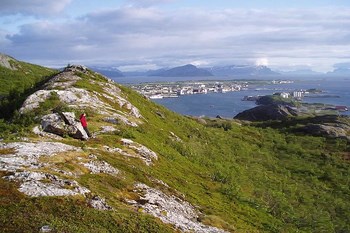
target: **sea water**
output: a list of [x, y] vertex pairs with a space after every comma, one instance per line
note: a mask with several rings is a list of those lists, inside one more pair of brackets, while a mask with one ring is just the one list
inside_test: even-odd
[[[172, 98], [154, 99], [153, 101], [165, 106], [171, 110], [184, 115], [213, 117], [220, 116], [226, 118], [231, 118], [243, 111], [252, 108], [256, 106], [254, 102], [250, 101], [241, 101], [245, 96], [270, 95], [279, 92], [292, 92], [298, 90], [317, 89], [322, 91], [321, 96], [324, 96], [319, 98], [309, 97], [304, 97], [302, 101], [309, 103], [319, 103], [330, 104], [338, 106], [347, 106], [350, 110], [350, 79], [332, 79], [301, 80], [297, 80], [292, 83], [284, 84], [275, 84], [255, 85], [249, 86], [247, 90], [237, 91], [233, 92], [200, 94], [179, 96], [178, 98]], [[350, 115], [350, 111], [346, 112], [342, 112], [341, 114]], [[156, 81], [150, 79], [149, 81]]]

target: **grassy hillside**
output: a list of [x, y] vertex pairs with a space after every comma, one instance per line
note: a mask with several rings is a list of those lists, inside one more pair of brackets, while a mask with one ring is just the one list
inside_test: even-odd
[[21, 93], [30, 88], [36, 85], [37, 83], [46, 79], [58, 71], [33, 64], [28, 63], [16, 60], [10, 57], [6, 57], [11, 67], [0, 66], [0, 80], [1, 84], [0, 91], [0, 95], [8, 95], [12, 91], [17, 91]]
[[0, 65], [0, 107], [1, 109], [0, 118], [8, 118], [12, 115], [14, 110], [20, 107], [25, 98], [29, 95], [43, 83], [51, 76], [58, 72], [52, 69], [24, 62], [18, 61], [3, 54], [2, 58], [7, 60], [11, 67], [7, 67]]
[[[47, 158], [59, 168], [84, 174], [76, 178], [80, 184], [92, 190], [93, 194], [105, 197], [108, 203], [116, 211], [100, 211], [90, 208], [81, 196], [69, 197], [28, 197], [18, 191], [18, 184], [0, 178], [0, 226], [3, 232], [37, 232], [40, 227], [47, 224], [53, 227], [56, 232], [175, 232], [174, 228], [147, 214], [126, 204], [125, 199], [135, 199], [134, 182], [140, 182], [182, 198], [196, 206], [203, 214], [198, 218], [202, 223], [224, 229], [231, 232], [350, 232], [350, 172], [349, 161], [350, 147], [348, 142], [343, 140], [292, 134], [279, 128], [244, 126], [233, 120], [210, 119], [198, 120], [178, 115], [148, 100], [126, 87], [120, 86], [124, 97], [140, 110], [144, 123], [136, 127], [118, 124], [118, 131], [97, 135], [93, 140], [81, 141], [66, 136], [61, 142], [82, 148], [81, 156], [95, 155], [122, 171], [122, 177], [116, 177], [104, 174], [87, 174], [79, 166], [74, 153]], [[104, 146], [118, 147], [121, 138], [130, 139], [143, 145], [157, 153], [159, 158], [153, 166], [147, 166], [138, 159], [119, 156], [104, 150]], [[5, 142], [18, 141], [24, 136], [31, 141], [39, 141], [43, 139], [30, 132], [36, 121], [25, 120], [34, 113], [20, 116], [12, 125], [3, 125], [1, 136]], [[87, 107], [90, 131], [96, 132], [103, 123], [100, 114]], [[91, 84], [91, 77], [85, 74], [78, 74], [83, 78], [74, 85], [91, 91], [103, 92], [103, 89]], [[36, 117], [49, 112], [60, 104], [58, 99], [53, 98], [41, 104], [40, 108], [35, 112]], [[167, 187], [151, 181], [156, 179], [165, 182]], [[0, 156], [10, 153], [5, 149], [0, 149]], [[93, 81], [103, 81], [102, 77]], [[2, 172], [1, 177], [9, 174]]]

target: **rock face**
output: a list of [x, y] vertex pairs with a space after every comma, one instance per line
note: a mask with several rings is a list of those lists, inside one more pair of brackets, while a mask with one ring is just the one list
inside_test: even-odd
[[322, 136], [332, 138], [342, 138], [347, 140], [350, 141], [350, 119], [345, 116], [327, 115], [325, 116], [320, 116], [310, 119], [308, 124], [300, 128], [299, 127], [299, 131], [316, 136]]
[[112, 210], [112, 207], [109, 206], [104, 199], [99, 197], [100, 196], [94, 196], [88, 201], [89, 205], [96, 209], [101, 210]]
[[111, 148], [107, 146], [104, 146], [105, 150], [114, 153], [118, 153], [124, 156], [138, 158], [145, 162], [147, 166], [153, 165], [153, 161], [158, 159], [158, 158], [157, 154], [153, 151], [142, 145], [129, 139], [121, 139], [121, 142], [124, 147], [125, 148]]
[[88, 137], [80, 122], [78, 122], [75, 118], [75, 114], [72, 112], [64, 112], [60, 113], [55, 113], [43, 116], [42, 119], [41, 124], [43, 131], [51, 133], [62, 136], [67, 135], [77, 139], [81, 139], [86, 140]]
[[121, 139], [121, 142], [126, 146], [130, 149], [134, 151], [136, 156], [140, 158], [148, 165], [152, 165], [152, 160], [158, 160], [158, 157], [156, 153], [144, 146], [129, 139]]
[[[126, 97], [115, 82], [87, 69], [86, 66], [72, 65], [67, 67], [66, 67], [64, 71], [54, 76], [47, 82], [42, 90], [38, 90], [27, 98], [20, 109], [19, 112], [23, 114], [37, 108], [51, 96], [56, 95], [62, 103], [66, 104], [68, 107], [77, 109], [88, 108], [105, 117], [117, 119], [121, 123], [136, 127], [142, 122], [142, 116], [137, 108], [128, 101]], [[79, 83], [84, 83], [83, 85], [95, 86], [98, 91], [93, 91], [80, 88]]]
[[268, 105], [261, 105], [251, 109], [246, 110], [238, 114], [233, 118], [235, 119], [251, 121], [257, 121], [278, 120], [284, 120], [290, 117], [299, 115], [298, 114], [298, 112], [290, 107], [282, 105], [274, 104], [272, 104]]
[[20, 186], [19, 191], [29, 196], [35, 197], [44, 196], [66, 196], [82, 194], [83, 195], [91, 191], [81, 186], [75, 181], [69, 180], [65, 180], [58, 178], [58, 177], [48, 173], [30, 172], [17, 172], [13, 175], [7, 176], [4, 178], [10, 180], [19, 181], [23, 183]]
[[[90, 190], [82, 186], [74, 179], [78, 175], [71, 172], [58, 169], [55, 165], [55, 159], [50, 162], [42, 162], [50, 159], [47, 157], [61, 156], [58, 154], [67, 153], [83, 153], [82, 150], [76, 147], [56, 142], [40, 142], [36, 143], [30, 142], [15, 142], [13, 143], [0, 143], [0, 150], [8, 152], [0, 154], [0, 170], [8, 173], [9, 175], [2, 177], [7, 180], [17, 182], [19, 186], [18, 190], [23, 193], [31, 197], [54, 196], [64, 196], [81, 195], [85, 197], [90, 206], [99, 210], [111, 210], [112, 208], [106, 203], [105, 199], [95, 195], [91, 198]], [[120, 171], [104, 161], [98, 160], [95, 155], [90, 155], [89, 158], [75, 157], [77, 161], [85, 160], [87, 163], [77, 163], [87, 168], [93, 174], [104, 173], [116, 176]], [[60, 178], [57, 174], [63, 175], [65, 178]], [[53, 174], [46, 171], [55, 172]]]
[[10, 61], [14, 61], [16, 60], [4, 54], [1, 54], [0, 52], [0, 66], [2, 66], [9, 69], [14, 70], [16, 70], [16, 68], [11, 65], [10, 62]]
[[306, 133], [311, 134], [317, 136], [324, 136], [334, 138], [342, 138], [346, 139], [350, 141], [350, 137], [347, 132], [349, 132], [350, 128], [349, 127], [345, 128], [337, 126], [333, 126], [318, 124], [308, 124], [302, 129], [304, 129]]
[[2, 154], [0, 157], [0, 170], [14, 172], [18, 170], [27, 169], [37, 169], [41, 167], [45, 166], [45, 164], [39, 162], [39, 158], [46, 156], [51, 156], [58, 153], [70, 151], [81, 151], [79, 148], [68, 145], [62, 143], [54, 142], [40, 142], [36, 143], [26, 142], [15, 142], [13, 143], [7, 143], [0, 144], [0, 149], [6, 149], [14, 152], [7, 154]]
[[9, 154], [2, 154], [0, 157], [0, 171], [10, 172], [14, 173], [4, 178], [11, 181], [21, 182], [19, 190], [27, 195], [35, 197], [42, 196], [64, 196], [81, 194], [85, 194], [90, 192], [89, 190], [81, 186], [74, 180], [61, 179], [55, 175], [45, 172], [32, 171], [48, 167], [48, 164], [39, 161], [43, 157], [49, 157], [59, 153], [71, 151], [82, 151], [78, 148], [61, 143], [53, 142], [41, 142], [37, 143], [15, 142], [16, 143], [0, 144], [0, 149], [7, 149]]
[[225, 231], [217, 228], [205, 225], [197, 220], [200, 214], [190, 203], [186, 202], [177, 197], [168, 195], [157, 189], [151, 188], [144, 184], [139, 183], [135, 185], [135, 192], [140, 193], [140, 200], [133, 205], [142, 208], [144, 212], [148, 213], [160, 219], [165, 223], [172, 224], [181, 231], [185, 232], [212, 233], [224, 233]]
[[92, 160], [87, 163], [83, 163], [84, 166], [89, 169], [92, 174], [107, 173], [105, 174], [116, 175], [120, 172], [115, 168], [111, 166], [111, 165], [104, 161], [103, 161]]

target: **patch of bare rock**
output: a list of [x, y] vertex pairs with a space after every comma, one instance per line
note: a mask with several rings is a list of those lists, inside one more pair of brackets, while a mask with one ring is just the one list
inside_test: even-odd
[[[90, 190], [82, 186], [76, 181], [70, 178], [77, 176], [73, 173], [61, 170], [52, 166], [52, 164], [41, 162], [39, 158], [47, 156], [53, 156], [59, 153], [75, 151], [79, 153], [83, 151], [79, 148], [58, 142], [14, 142], [12, 143], [0, 143], [0, 148], [3, 152], [7, 151], [9, 152], [0, 154], [0, 171], [4, 171], [10, 174], [4, 177], [4, 179], [17, 182], [20, 184], [19, 191], [31, 197], [52, 196], [64, 196], [81, 195], [85, 196], [89, 205], [94, 208], [101, 210], [110, 210], [112, 209], [103, 198], [96, 196], [89, 197], [91, 192]], [[104, 173], [112, 175], [117, 175], [119, 171], [106, 162], [98, 160], [95, 155], [90, 155], [88, 159], [85, 159], [85, 163], [80, 163], [92, 173]], [[54, 172], [62, 174], [70, 179], [58, 177], [59, 176], [46, 172], [45, 171], [48, 166]]]
[[13, 172], [17, 170], [26, 169], [32, 169], [39, 168], [45, 166], [45, 164], [38, 161], [41, 156], [51, 156], [58, 153], [70, 151], [81, 151], [81, 149], [76, 147], [57, 142], [40, 142], [36, 143], [28, 142], [14, 142], [12, 143], [0, 143], [0, 149], [8, 149], [9, 151], [13, 150], [13, 153], [5, 154], [0, 155], [0, 170]]
[[128, 202], [141, 209], [145, 212], [154, 216], [158, 218], [165, 223], [174, 225], [178, 229], [183, 232], [213, 233], [223, 233], [227, 231], [214, 227], [205, 225], [198, 220], [200, 213], [189, 203], [175, 196], [166, 194], [159, 190], [150, 187], [146, 185], [141, 183], [136, 183], [134, 191], [140, 195], [140, 199], [135, 202]]
[[125, 138], [121, 139], [121, 144], [125, 147], [124, 149], [120, 148], [111, 148], [107, 146], [103, 146], [107, 151], [115, 153], [115, 152], [120, 154], [124, 156], [138, 158], [145, 162], [146, 165], [148, 166], [152, 165], [154, 160], [158, 160], [158, 157], [156, 153], [143, 145], [140, 144], [129, 139], [124, 139]]
[[21, 183], [19, 191], [29, 196], [35, 197], [46, 196], [66, 196], [82, 194], [83, 195], [91, 191], [79, 185], [77, 181], [71, 180], [61, 179], [54, 175], [48, 173], [34, 172], [16, 172], [12, 175], [6, 176], [5, 179], [13, 181], [20, 181]]
[[119, 170], [115, 168], [106, 162], [104, 161], [99, 161], [95, 155], [89, 155], [90, 161], [86, 163], [82, 163], [83, 166], [89, 169], [92, 174], [96, 174], [103, 173], [115, 176], [116, 175], [119, 173]]

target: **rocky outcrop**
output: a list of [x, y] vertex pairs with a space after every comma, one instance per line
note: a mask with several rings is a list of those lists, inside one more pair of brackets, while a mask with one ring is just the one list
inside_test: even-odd
[[67, 135], [77, 139], [81, 139], [85, 140], [88, 139], [88, 136], [84, 129], [79, 121], [76, 121], [75, 114], [72, 112], [64, 112], [60, 113], [55, 113], [46, 115], [42, 117], [41, 124], [43, 131], [62, 136]]
[[136, 122], [132, 121], [129, 120], [126, 116], [119, 114], [113, 114], [113, 116], [105, 117], [104, 120], [105, 121], [109, 123], [116, 124], [121, 124], [119, 123], [133, 127], [137, 127], [139, 125]]
[[261, 105], [244, 111], [236, 115], [234, 118], [235, 119], [251, 121], [259, 121], [278, 120], [283, 120], [287, 119], [291, 117], [298, 116], [298, 112], [292, 108], [288, 106], [276, 104], [270, 104], [268, 105]]
[[40, 142], [36, 143], [24, 142], [7, 143], [0, 144], [0, 149], [7, 149], [8, 154], [1, 154], [0, 159], [0, 171], [10, 172], [14, 173], [4, 178], [8, 180], [19, 182], [20, 184], [19, 191], [25, 193], [26, 195], [35, 197], [42, 196], [62, 196], [82, 194], [90, 192], [89, 190], [81, 186], [74, 180], [61, 179], [55, 175], [46, 172], [32, 171], [34, 170], [43, 169], [49, 165], [41, 161], [41, 157], [52, 156], [58, 153], [73, 151], [82, 151], [78, 148], [57, 142]]
[[114, 176], [118, 174], [119, 172], [119, 170], [115, 168], [106, 162], [104, 161], [99, 161], [95, 159], [92, 160], [86, 163], [82, 163], [82, 165], [90, 170], [90, 173], [95, 174], [103, 173], [112, 175]]
[[101, 128], [100, 133], [110, 133], [118, 131], [115, 127], [111, 126], [102, 126], [101, 125], [100, 130]]
[[46, 164], [39, 161], [39, 158], [45, 156], [52, 156], [58, 153], [66, 152], [71, 151], [81, 151], [81, 149], [76, 147], [56, 142], [40, 142], [36, 143], [28, 142], [14, 142], [12, 143], [0, 143], [0, 149], [7, 149], [8, 154], [1, 154], [0, 159], [0, 171], [5, 171], [14, 172], [18, 170], [29, 169], [37, 169], [45, 166]]
[[[118, 119], [121, 122], [134, 127], [141, 123], [142, 116], [137, 108], [127, 100], [118, 86], [112, 80], [105, 78], [104, 82], [95, 80], [102, 80], [100, 75], [87, 69], [86, 67], [77, 65], [72, 65], [67, 67], [66, 67], [64, 71], [54, 76], [45, 84], [44, 89], [39, 90], [28, 97], [24, 102], [19, 111], [23, 114], [37, 108], [44, 102], [53, 95], [57, 96], [61, 102], [67, 105], [68, 107], [80, 109], [89, 108], [106, 117], [110, 117]], [[79, 81], [83, 81], [84, 85], [90, 85], [101, 91], [97, 91], [87, 90], [82, 88], [78, 85], [76, 85]]]
[[108, 152], [117, 153], [127, 157], [131, 157], [138, 158], [144, 161], [146, 165], [150, 166], [151, 165], [152, 165], [154, 160], [158, 160], [158, 157], [156, 153], [144, 146], [129, 139], [121, 139], [121, 142], [124, 147], [122, 148], [112, 148], [107, 146], [103, 146]]
[[137, 207], [142, 209], [145, 212], [154, 216], [158, 218], [165, 223], [174, 225], [178, 229], [183, 232], [214, 233], [224, 233], [225, 231], [214, 227], [205, 225], [198, 221], [199, 216], [200, 212], [196, 210], [194, 206], [187, 202], [175, 196], [166, 194], [159, 190], [150, 187], [141, 183], [135, 184], [135, 189], [134, 191], [140, 195], [140, 199], [135, 202], [131, 201], [132, 204]]
[[310, 134], [316, 136], [320, 136], [332, 138], [342, 138], [347, 140], [350, 141], [350, 118], [346, 116], [328, 115], [324, 115], [326, 116], [320, 116], [308, 119], [307, 125], [299, 127], [297, 130], [307, 134]]
[[48, 173], [34, 172], [16, 172], [12, 175], [4, 177], [5, 179], [14, 181], [21, 182], [20, 186], [19, 191], [27, 195], [32, 197], [49, 196], [68, 196], [81, 194], [83, 195], [91, 191], [79, 185], [78, 182], [70, 180], [65, 180], [61, 179], [54, 175]]
[[96, 209], [101, 210], [112, 210], [113, 208], [106, 203], [105, 199], [102, 198], [98, 196], [93, 196], [88, 202], [90, 206]]
[[[47, 157], [60, 156], [57, 154], [66, 153], [82, 153], [83, 151], [79, 148], [56, 142], [40, 142], [36, 143], [30, 142], [16, 142], [14, 143], [0, 143], [0, 149], [2, 152], [0, 155], [0, 171], [8, 172], [9, 175], [2, 177], [7, 180], [17, 182], [19, 185], [18, 191], [32, 197], [53, 196], [64, 196], [81, 195], [85, 197], [88, 204], [93, 208], [100, 210], [111, 210], [112, 208], [106, 203], [105, 199], [95, 195], [92, 196], [90, 190], [80, 185], [77, 181], [72, 179], [78, 177], [71, 172], [61, 170], [54, 165], [57, 158], [53, 158], [53, 162], [41, 162], [44, 161], [49, 161]], [[103, 173], [116, 176], [120, 171], [104, 161], [97, 160], [97, 156], [91, 154], [88, 159], [77, 155], [75, 164], [80, 164], [94, 174]], [[66, 178], [62, 178], [57, 175], [62, 175]], [[48, 169], [54, 173], [48, 173]], [[85, 161], [79, 163], [78, 161]]]
[[126, 146], [130, 149], [134, 151], [136, 156], [140, 158], [148, 165], [152, 165], [153, 161], [154, 160], [158, 160], [158, 157], [156, 153], [144, 146], [129, 139], [121, 139], [121, 142]]
[[17, 70], [17, 68], [11, 65], [10, 61], [14, 61], [16, 60], [7, 55], [3, 54], [0, 53], [0, 66], [2, 66], [9, 69], [13, 70]]
[[350, 133], [350, 127], [348, 126], [336, 126], [317, 124], [309, 124], [302, 128], [307, 134], [315, 135], [316, 136], [323, 136], [333, 138], [341, 138], [346, 139], [350, 141], [350, 136], [349, 131]]

